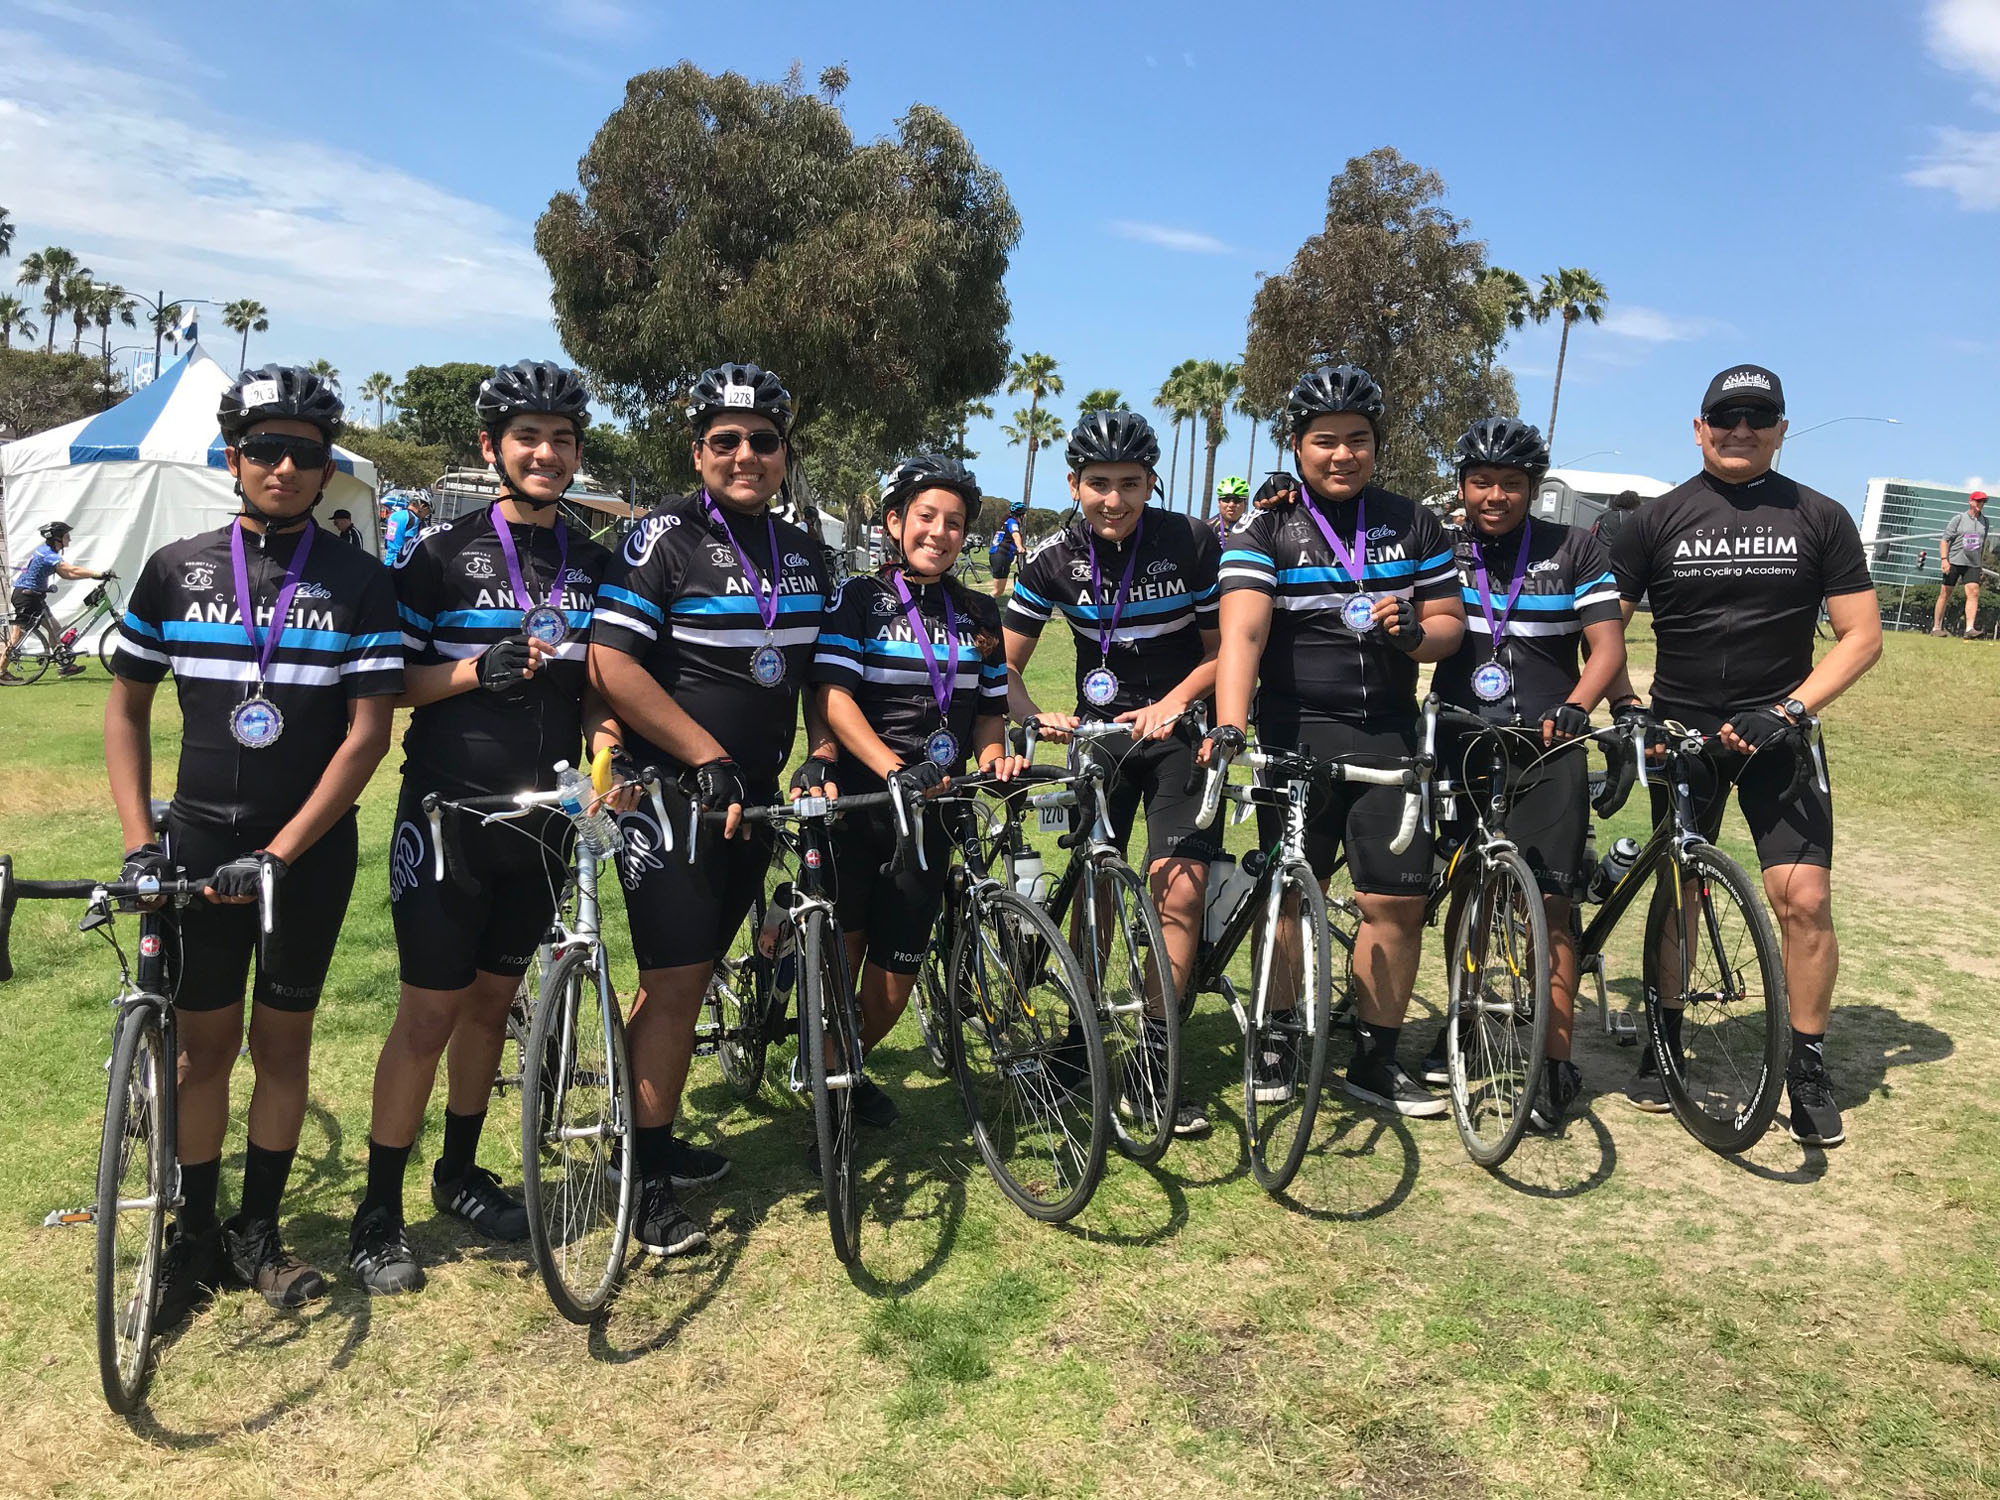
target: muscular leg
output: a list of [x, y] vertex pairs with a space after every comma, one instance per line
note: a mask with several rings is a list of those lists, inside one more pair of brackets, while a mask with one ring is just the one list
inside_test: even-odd
[[383, 1146], [411, 1147], [419, 1133], [440, 1060], [451, 1041], [463, 1007], [473, 988], [451, 991], [424, 989], [406, 984], [402, 986], [399, 1007], [375, 1069], [370, 1139]]
[[456, 1115], [467, 1116], [485, 1112], [506, 1040], [506, 1019], [521, 982], [520, 976], [506, 976], [480, 972], [464, 995], [449, 1047], [447, 1107]]
[[712, 961], [670, 968], [643, 970], [627, 1024], [627, 1035], [637, 1092], [636, 1123], [641, 1129], [668, 1125], [675, 1120], [691, 1060], [700, 1005], [715, 965]]
[[861, 1040], [864, 1050], [870, 1050], [891, 1032], [906, 1008], [916, 982], [916, 975], [889, 972], [871, 963], [864, 967], [858, 990], [858, 997], [861, 1013]]
[[1424, 902], [1422, 896], [1394, 896], [1370, 893], [1356, 893], [1361, 916], [1354, 954], [1359, 1019], [1372, 1025], [1401, 1027], [1410, 1001], [1420, 957]]
[[1936, 599], [1934, 610], [1933, 633], [1942, 633], [1944, 619], [1951, 590], [1950, 583], [1941, 583]]
[[1764, 889], [1777, 919], [1789, 997], [1790, 1021], [1795, 1030], [1816, 1034], [1826, 1032], [1839, 964], [1838, 944], [1831, 913], [1830, 870], [1817, 866], [1796, 864], [1771, 867], [1763, 872]]

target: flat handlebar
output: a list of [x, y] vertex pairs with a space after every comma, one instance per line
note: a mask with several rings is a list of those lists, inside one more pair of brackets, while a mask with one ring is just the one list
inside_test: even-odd
[[[152, 876], [137, 881], [65, 880], [27, 880], [14, 877], [12, 855], [0, 855], [0, 983], [14, 977], [9, 945], [12, 915], [19, 900], [87, 900], [93, 908], [115, 901], [164, 899], [179, 904], [196, 898], [213, 882], [214, 876], [162, 880]], [[258, 901], [262, 931], [267, 934], [273, 930], [274, 880], [268, 865], [264, 868]]]

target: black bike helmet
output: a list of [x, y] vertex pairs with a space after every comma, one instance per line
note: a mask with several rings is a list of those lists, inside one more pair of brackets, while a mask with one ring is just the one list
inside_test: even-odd
[[1519, 469], [1539, 478], [1550, 466], [1549, 450], [1537, 428], [1513, 417], [1489, 417], [1474, 422], [1458, 440], [1455, 450], [1455, 467], [1461, 479], [1467, 469], [1480, 465]]
[[697, 377], [690, 393], [688, 415], [699, 437], [715, 417], [734, 412], [750, 412], [770, 418], [781, 434], [787, 433], [793, 416], [791, 397], [777, 377], [754, 363], [728, 363], [705, 371]]
[[1145, 418], [1129, 410], [1094, 412], [1080, 418], [1068, 438], [1067, 459], [1071, 472], [1079, 472], [1088, 464], [1135, 462], [1152, 469], [1161, 453], [1158, 438]]
[[66, 538], [73, 534], [73, 528], [70, 523], [62, 521], [53, 521], [42, 526], [39, 530], [39, 534], [44, 541], [52, 542], [58, 537]]
[[956, 457], [942, 454], [921, 454], [903, 461], [887, 477], [881, 492], [881, 517], [885, 518], [890, 509], [901, 509], [917, 494], [927, 489], [942, 488], [956, 492], [966, 504], [968, 521], [977, 518], [982, 495], [974, 474]]
[[231, 445], [250, 427], [265, 420], [294, 419], [317, 425], [327, 442], [332, 442], [343, 423], [344, 404], [330, 381], [305, 368], [269, 364], [258, 369], [243, 371], [224, 393], [218, 406], [218, 424]]
[[1303, 433], [1310, 422], [1320, 414], [1355, 413], [1364, 416], [1379, 436], [1379, 422], [1385, 409], [1384, 393], [1372, 376], [1358, 366], [1342, 364], [1315, 368], [1302, 375], [1288, 397], [1284, 411], [1285, 431], [1295, 439]]
[[511, 366], [499, 367], [480, 384], [474, 403], [481, 426], [497, 436], [514, 416], [526, 413], [552, 414], [568, 418], [575, 426], [579, 439], [589, 422], [588, 393], [578, 374], [552, 362], [523, 360]]

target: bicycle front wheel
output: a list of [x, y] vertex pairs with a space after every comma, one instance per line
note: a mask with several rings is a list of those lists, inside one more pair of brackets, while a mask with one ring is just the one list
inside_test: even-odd
[[717, 1059], [726, 1085], [735, 1098], [746, 1101], [756, 1096], [764, 1079], [769, 1036], [766, 1021], [773, 989], [773, 963], [758, 950], [767, 908], [764, 895], [758, 892], [727, 954], [718, 963], [709, 983], [707, 1023], [713, 1027]]
[[119, 634], [117, 617], [113, 616], [106, 624], [99, 638], [98, 655], [100, 662], [107, 674], [113, 674], [113, 659], [116, 654]]
[[161, 1091], [172, 1086], [158, 1011], [139, 1004], [123, 1011], [115, 1034], [100, 1152], [95, 1213], [96, 1243], [96, 1330], [101, 1382], [110, 1409], [125, 1415], [141, 1406], [150, 1377], [149, 1362], [168, 1195], [169, 1159]]
[[[1332, 1022], [1331, 999], [1334, 948], [1322, 893], [1309, 867], [1302, 863], [1283, 867], [1265, 894], [1266, 910], [1258, 929], [1250, 1013], [1239, 1018], [1244, 1030], [1244, 1116], [1253, 1176], [1271, 1194], [1282, 1192], [1296, 1175], [1311, 1140], [1324, 1081]], [[1295, 972], [1281, 950], [1280, 935], [1294, 931], [1300, 936]]]
[[48, 621], [46, 617], [26, 629], [13, 649], [6, 653], [4, 673], [0, 673], [0, 682], [9, 685], [26, 685], [36, 682], [46, 673], [54, 659], [55, 645]]
[[999, 1188], [1029, 1216], [1054, 1223], [1069, 1220], [1087, 1204], [1103, 1174], [1110, 1128], [1104, 1043], [1085, 977], [1054, 923], [1041, 908], [1006, 889], [979, 893], [975, 917], [957, 933], [951, 960], [948, 1000], [954, 1067], [977, 1149]]
[[860, 1038], [843, 943], [838, 926], [823, 911], [808, 915], [805, 927], [805, 965], [801, 998], [805, 1067], [811, 1082], [820, 1169], [830, 1233], [836, 1255], [846, 1265], [859, 1257], [859, 1207], [855, 1149], [856, 1119], [853, 1104], [854, 1087], [860, 1082], [862, 1065]]
[[913, 992], [911, 1008], [915, 1015], [927, 1056], [938, 1071], [948, 1075], [952, 1073], [951, 1029], [946, 1004], [951, 945], [947, 922], [941, 918], [923, 955]]
[[1549, 942], [1542, 896], [1531, 872], [1519, 854], [1504, 849], [1487, 856], [1471, 903], [1462, 915], [1448, 965], [1446, 1048], [1452, 1116], [1468, 1155], [1482, 1167], [1495, 1168], [1511, 1155], [1526, 1127], [1542, 1072], [1550, 1017]]
[[[1780, 1095], [1788, 1003], [1780, 945], [1754, 882], [1738, 863], [1710, 844], [1690, 846], [1676, 869], [1667, 866], [1648, 915], [1643, 972], [1649, 1032], [1669, 1102], [1684, 1127], [1701, 1143], [1722, 1154], [1739, 1153], [1760, 1139], [1773, 1121]], [[1669, 1010], [1680, 1011], [1680, 1048], [1668, 1045]]]
[[592, 951], [585, 948], [565, 954], [548, 970], [530, 1036], [522, 1089], [523, 1181], [533, 1257], [554, 1305], [570, 1321], [587, 1325], [603, 1312], [622, 1274], [633, 1216], [635, 1184], [629, 1123], [632, 1094], [626, 1042], [614, 995], [600, 990]]
[[1161, 924], [1145, 882], [1127, 863], [1114, 856], [1096, 863], [1085, 891], [1095, 889], [1095, 914], [1085, 913], [1084, 931], [1095, 930], [1095, 950], [1080, 956], [1091, 975], [1104, 1041], [1108, 1076], [1119, 1105], [1111, 1115], [1115, 1143], [1122, 1154], [1144, 1165], [1159, 1161], [1172, 1141], [1182, 1065], [1181, 1012]]

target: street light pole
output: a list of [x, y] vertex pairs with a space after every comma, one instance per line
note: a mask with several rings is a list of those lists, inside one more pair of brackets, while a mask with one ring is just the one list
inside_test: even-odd
[[1828, 426], [1843, 422], [1859, 421], [1878, 422], [1894, 425], [1902, 425], [1898, 419], [1878, 416], [1857, 416], [1834, 417], [1797, 432], [1789, 432], [1786, 437], [1787, 441]]
[[136, 300], [151, 307], [153, 315], [152, 320], [155, 331], [154, 353], [156, 358], [154, 368], [156, 375], [159, 369], [162, 343], [164, 334], [164, 313], [166, 308], [187, 305], [205, 305], [218, 306], [223, 305], [211, 299], [195, 298], [177, 298], [169, 301], [161, 289], [157, 302], [147, 299], [141, 294], [133, 294]]
[[1608, 449], [1606, 450], [1595, 450], [1570, 460], [1562, 464], [1551, 465], [1553, 467], [1572, 467], [1583, 460], [1600, 456], [1622, 456], [1622, 450]]

